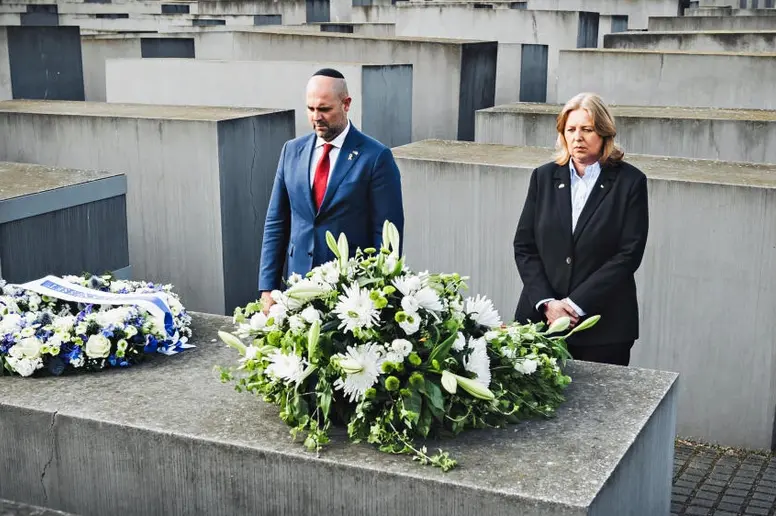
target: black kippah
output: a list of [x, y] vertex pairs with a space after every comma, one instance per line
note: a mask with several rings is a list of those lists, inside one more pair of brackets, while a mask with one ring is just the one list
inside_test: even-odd
[[312, 75], [315, 76], [322, 76], [341, 79], [344, 79], [344, 76], [338, 71], [334, 69], [330, 68], [325, 68], [319, 70]]

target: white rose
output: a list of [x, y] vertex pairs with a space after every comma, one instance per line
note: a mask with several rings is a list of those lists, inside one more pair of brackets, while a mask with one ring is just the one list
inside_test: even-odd
[[514, 367], [516, 371], [526, 375], [529, 375], [536, 371], [538, 365], [536, 361], [529, 359], [524, 359], [526, 360], [516, 362]]
[[411, 295], [408, 295], [403, 297], [401, 302], [402, 308], [405, 312], [410, 313], [416, 313], [420, 307], [419, 303], [416, 298]]
[[36, 359], [40, 357], [41, 349], [43, 344], [38, 338], [33, 336], [24, 338], [14, 347], [19, 349], [24, 357], [31, 359]]
[[11, 314], [4, 315], [0, 321], [0, 333], [14, 333], [20, 329], [22, 317], [16, 313], [9, 313]]
[[403, 357], [405, 357], [410, 354], [413, 348], [412, 343], [405, 339], [396, 339], [392, 341], [391, 350], [399, 354]]
[[21, 347], [17, 344], [10, 348], [8, 352], [9, 357], [13, 358], [17, 360], [22, 359], [24, 356], [23, 352]]
[[306, 326], [304, 320], [301, 316], [296, 315], [292, 315], [288, 320], [291, 331], [295, 334], [299, 334], [303, 332]]
[[266, 326], [267, 320], [267, 316], [262, 312], [258, 312], [251, 317], [250, 322], [250, 328], [253, 330], [262, 330]]
[[42, 361], [39, 359], [30, 359], [24, 358], [20, 359], [8, 358], [6, 360], [13, 370], [17, 372], [19, 375], [27, 377], [33, 374], [36, 369], [42, 367]]
[[421, 319], [420, 321], [420, 316], [416, 313], [406, 313], [407, 317], [404, 321], [399, 323], [399, 326], [404, 330], [407, 335], [411, 335], [415, 333], [419, 330]]
[[110, 353], [111, 343], [109, 339], [100, 334], [96, 334], [89, 337], [85, 347], [85, 352], [88, 357], [93, 359], [98, 358], [107, 358]]
[[301, 316], [307, 323], [311, 324], [315, 322], [320, 320], [320, 313], [312, 306], [308, 306], [301, 312]]

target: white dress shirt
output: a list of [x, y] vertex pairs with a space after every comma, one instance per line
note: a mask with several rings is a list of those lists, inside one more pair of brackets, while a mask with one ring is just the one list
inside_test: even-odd
[[347, 126], [333, 141], [327, 142], [318, 136], [316, 141], [309, 172], [309, 179], [311, 190], [313, 186], [316, 168], [323, 154], [323, 144], [329, 143], [333, 146], [329, 152], [329, 174], [327, 180], [327, 186], [330, 179], [340, 152], [351, 126], [349, 119]]
[[[569, 160], [571, 194], [572, 214], [572, 226], [571, 231], [574, 232], [580, 215], [600, 175], [601, 169], [598, 161], [586, 167], [583, 176], [579, 176], [574, 166], [573, 160]], [[585, 311], [583, 310], [570, 299], [564, 299], [577, 313], [580, 317], [586, 315]], [[541, 305], [554, 299], [545, 299], [536, 304], [537, 311]]]

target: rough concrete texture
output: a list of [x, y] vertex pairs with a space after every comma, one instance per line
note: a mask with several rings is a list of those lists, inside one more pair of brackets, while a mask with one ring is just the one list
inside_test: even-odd
[[[473, 140], [475, 110], [494, 106], [495, 74], [477, 67], [486, 67], [495, 72], [498, 48], [494, 42], [453, 39], [396, 37], [384, 38], [332, 33], [302, 33], [292, 30], [275, 28], [270, 30], [203, 33], [196, 36], [197, 59], [312, 61], [335, 59], [339, 61], [408, 64], [413, 65], [413, 91], [412, 96], [413, 118], [412, 141], [431, 137]], [[465, 130], [462, 135], [461, 126], [463, 122]]]
[[611, 34], [604, 35], [603, 48], [658, 50], [697, 51], [732, 52], [776, 52], [776, 30], [770, 31], [713, 31], [688, 33], [684, 32], [634, 32]]
[[[335, 430], [332, 444], [318, 456], [305, 452], [300, 442], [292, 442], [276, 408], [220, 382], [213, 366], [234, 363], [238, 355], [219, 341], [215, 344], [216, 330], [232, 327], [228, 318], [196, 314], [193, 328], [197, 347], [174, 357], [159, 357], [132, 369], [51, 379], [6, 378], [0, 403], [0, 477], [0, 496], [80, 514], [294, 514], [414, 514], [509, 515], [519, 512], [543, 515], [595, 514], [596, 496], [610, 485], [621, 486], [620, 493], [643, 500], [623, 481], [643, 484], [646, 475], [652, 480], [640, 489], [652, 499], [619, 514], [667, 514], [669, 505], [671, 466], [673, 459], [673, 427], [660, 414], [672, 414], [676, 374], [579, 362], [567, 365], [573, 381], [555, 419], [531, 421], [499, 430], [468, 432], [456, 438], [427, 444], [431, 450], [441, 445], [460, 460], [460, 467], [448, 473], [419, 465], [408, 458], [383, 454], [367, 444], [347, 444], [342, 429]], [[643, 453], [643, 434], [655, 431], [648, 454]]]
[[[734, 109], [635, 106], [611, 105], [610, 109], [614, 117], [617, 128], [617, 142], [628, 154], [632, 153], [757, 163], [776, 163], [776, 146], [769, 143], [776, 140], [776, 111]], [[475, 142], [512, 145], [554, 147], [557, 140], [556, 119], [563, 105], [528, 103], [513, 103], [478, 111], [476, 117]]]
[[[640, 305], [641, 337], [633, 349], [633, 365], [678, 371], [683, 375], [679, 393], [678, 434], [734, 446], [770, 449], [772, 445], [776, 391], [776, 352], [771, 338], [776, 326], [771, 314], [776, 312], [776, 261], [772, 244], [776, 239], [776, 166], [629, 155], [625, 159], [649, 176], [650, 232], [644, 259], [636, 275]], [[393, 149], [401, 171], [405, 203], [405, 251], [417, 270], [455, 271], [470, 276], [470, 294], [487, 293], [507, 320], [512, 316], [522, 287], [514, 262], [512, 245], [515, 228], [525, 199], [531, 170], [552, 160], [552, 150], [454, 142], [425, 141]]]
[[[593, 91], [602, 96], [608, 103], [633, 105], [711, 107], [755, 109], [776, 109], [776, 97], [772, 93], [772, 86], [776, 81], [776, 53], [688, 52], [664, 50], [660, 51], [640, 50], [598, 49], [594, 50], [560, 50], [560, 66], [568, 76], [576, 77], [576, 81], [559, 81], [558, 86], [558, 99], [567, 99], [583, 91]], [[629, 81], [622, 81], [621, 77], [628, 77]], [[596, 69], [594, 75], [588, 72]]]
[[77, 516], [72, 514], [45, 508], [17, 503], [0, 499], [0, 516]]
[[649, 17], [648, 31], [679, 31], [683, 32], [690, 31], [729, 30], [776, 30], [776, 16], [699, 16], [691, 17]]
[[53, 190], [110, 177], [121, 176], [117, 173], [89, 170], [78, 170], [44, 166], [33, 164], [0, 162], [0, 202], [10, 199], [33, 194], [47, 190]]
[[[255, 278], [259, 260], [264, 220], [265, 213], [282, 144], [294, 135], [293, 112], [280, 110], [114, 104], [79, 102], [45, 102], [10, 101], [0, 103], [0, 130], [5, 136], [0, 142], [0, 159], [15, 162], [38, 163], [69, 168], [107, 170], [127, 174], [127, 217], [130, 259], [136, 278], [173, 283], [187, 308], [215, 313], [231, 313], [236, 304], [244, 304], [255, 297]], [[239, 301], [231, 296], [235, 289], [240, 291]]]

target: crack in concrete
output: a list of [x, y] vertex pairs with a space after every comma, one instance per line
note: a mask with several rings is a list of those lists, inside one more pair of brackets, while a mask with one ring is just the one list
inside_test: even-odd
[[55, 421], [58, 411], [55, 411], [52, 415], [51, 425], [49, 431], [51, 438], [50, 456], [47, 462], [44, 466], [41, 475], [40, 479], [41, 485], [43, 492], [44, 498], [48, 503], [48, 494], [46, 488], [45, 481], [45, 477], [48, 469], [54, 459], [55, 451], [55, 438], [54, 431]]

